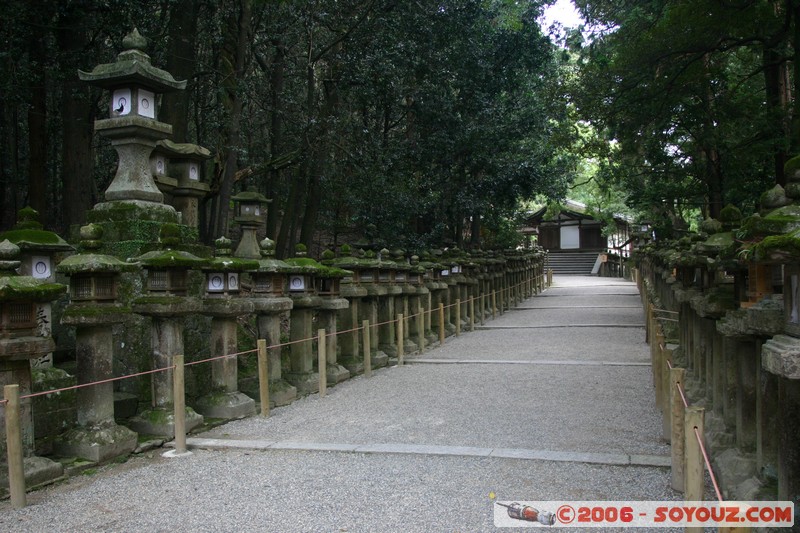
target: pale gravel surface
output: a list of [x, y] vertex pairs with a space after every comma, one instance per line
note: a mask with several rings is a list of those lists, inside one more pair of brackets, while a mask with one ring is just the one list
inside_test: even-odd
[[[677, 499], [669, 487], [669, 469], [490, 458], [365, 454], [277, 450], [261, 452], [195, 450], [194, 456], [168, 460], [154, 454], [132, 458], [127, 464], [30, 494], [30, 507], [12, 512], [8, 502], [0, 502], [0, 531], [494, 531], [489, 491], [502, 500], [598, 499], [619, 500]], [[668, 454], [668, 447], [660, 441], [660, 422], [653, 404], [650, 370], [648, 366], [607, 366], [480, 364], [416, 364], [401, 368], [380, 369], [370, 381], [360, 376], [329, 390], [329, 397], [311, 396], [274, 411], [270, 419], [254, 418], [233, 422], [205, 434], [215, 437], [354, 444], [381, 443], [520, 448], [581, 452]], [[528, 328], [509, 330], [482, 330], [449, 340], [443, 348], [426, 352], [429, 358], [493, 359], [648, 362], [648, 351], [640, 328]], [[525, 301], [522, 307], [577, 305], [638, 305], [634, 284], [613, 280], [563, 276], [541, 297]], [[488, 325], [533, 324], [545, 311], [510, 311]], [[617, 319], [641, 321], [641, 312], [610, 309]], [[559, 314], [561, 320], [579, 321], [587, 317], [578, 309]]]

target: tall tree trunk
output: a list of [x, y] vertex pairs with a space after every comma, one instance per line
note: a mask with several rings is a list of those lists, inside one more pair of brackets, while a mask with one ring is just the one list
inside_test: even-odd
[[[42, 221], [49, 225], [49, 213], [47, 209], [47, 171], [48, 159], [47, 148], [49, 144], [47, 122], [47, 85], [46, 74], [47, 52], [45, 48], [46, 38], [40, 34], [31, 32], [29, 36], [28, 47], [31, 76], [30, 97], [27, 116], [28, 122], [28, 196], [27, 203], [41, 214]], [[44, 13], [45, 9], [41, 2], [37, 1], [31, 5], [30, 11], [31, 17], [39, 21], [48, 20]]]
[[[771, 112], [770, 114], [776, 121], [775, 128], [780, 131], [786, 140], [790, 142], [791, 132], [791, 125], [788, 106], [789, 98], [787, 93], [788, 89], [788, 75], [786, 62], [779, 53], [772, 49], [764, 49], [763, 56], [765, 82], [766, 102]], [[773, 158], [776, 183], [785, 186], [787, 181], [784, 172], [784, 166], [788, 157], [786, 150], [782, 149], [776, 149]]]
[[[270, 74], [271, 96], [270, 127], [270, 143], [271, 159], [282, 156], [283, 136], [282, 106], [284, 85], [284, 76], [286, 64], [286, 51], [284, 43], [277, 39], [274, 43], [275, 51]], [[268, 237], [276, 238], [277, 234], [278, 212], [279, 212], [277, 199], [275, 193], [282, 174], [280, 169], [271, 169], [266, 191], [267, 197], [273, 199], [272, 208], [268, 210], [266, 233]], [[288, 204], [284, 203], [285, 209], [288, 208]]]
[[222, 170], [211, 233], [214, 238], [228, 233], [228, 213], [234, 176], [238, 170], [238, 160], [237, 153], [240, 141], [242, 99], [239, 93], [239, 85], [245, 71], [246, 59], [250, 36], [252, 0], [238, 0], [237, 6], [232, 6], [226, 24], [225, 41], [219, 57], [219, 68], [222, 78], [221, 102], [226, 112], [227, 122], [223, 136], [224, 147], [221, 156]]
[[65, 80], [62, 86], [61, 100], [62, 130], [61, 180], [63, 187], [63, 221], [64, 231], [68, 230], [70, 226], [83, 224], [86, 220], [86, 213], [93, 205], [97, 199], [97, 192], [93, 180], [93, 152], [92, 147], [93, 125], [93, 102], [89, 86], [77, 78], [78, 60], [82, 55], [89, 41], [85, 27], [86, 15], [71, 3], [70, 8], [64, 12], [60, 21], [57, 37], [62, 57], [61, 63], [64, 69]]
[[190, 80], [186, 90], [169, 93], [163, 96], [163, 102], [160, 108], [160, 120], [172, 125], [173, 129], [172, 140], [176, 142], [189, 142], [188, 132], [190, 105], [193, 94], [191, 80], [196, 70], [196, 48], [195, 44], [197, 35], [199, 3], [194, 0], [179, 0], [171, 9], [168, 27], [169, 43], [167, 47], [166, 70], [179, 80]]

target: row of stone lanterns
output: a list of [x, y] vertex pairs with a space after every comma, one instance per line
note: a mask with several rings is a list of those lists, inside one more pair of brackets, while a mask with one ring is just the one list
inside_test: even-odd
[[702, 222], [699, 233], [666, 243], [653, 242], [641, 250], [639, 264], [649, 299], [661, 307], [678, 313], [678, 328], [673, 334], [667, 326], [667, 335], [678, 343], [672, 348], [673, 365], [687, 368], [686, 386], [690, 401], [705, 406], [706, 437], [719, 478], [730, 500], [792, 500], [800, 489], [800, 461], [797, 457], [795, 437], [800, 427], [800, 357], [800, 306], [799, 302], [800, 256], [800, 175], [790, 169], [796, 162], [787, 165], [788, 187], [777, 186], [762, 196], [760, 213], [744, 219], [736, 207], [723, 208], [720, 219]]

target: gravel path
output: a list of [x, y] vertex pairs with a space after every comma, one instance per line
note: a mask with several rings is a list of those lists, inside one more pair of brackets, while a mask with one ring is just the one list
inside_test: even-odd
[[[661, 423], [654, 407], [647, 346], [640, 327], [568, 327], [602, 319], [610, 324], [641, 326], [642, 315], [634, 284], [614, 280], [557, 276], [553, 288], [485, 325], [495, 328], [466, 333], [417, 359], [438, 359], [439, 364], [421, 362], [377, 371], [371, 380], [360, 376], [330, 389], [326, 399], [314, 395], [273, 411], [269, 419], [254, 417], [226, 424], [199, 436], [247, 447], [246, 441], [255, 441], [257, 449], [195, 450], [192, 456], [170, 459], [151, 453], [28, 495], [30, 507], [13, 512], [7, 502], [0, 503], [0, 531], [494, 531], [490, 491], [500, 500], [639, 500], [678, 499], [669, 488], [669, 470], [661, 467], [581, 463], [581, 453], [595, 456], [636, 455], [663, 460], [670, 450], [660, 439]], [[477, 456], [460, 450], [506, 450], [505, 456]], [[453, 455], [427, 454], [433, 445], [456, 451]], [[606, 302], [608, 310], [580, 308]], [[314, 446], [348, 451], [313, 451]], [[269, 443], [296, 449], [267, 449]], [[537, 307], [577, 307], [553, 310], [531, 309]]]

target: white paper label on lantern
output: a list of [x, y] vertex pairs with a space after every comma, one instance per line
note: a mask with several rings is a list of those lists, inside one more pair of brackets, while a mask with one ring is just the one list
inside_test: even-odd
[[112, 107], [112, 111], [111, 116], [120, 116], [129, 114], [131, 110], [131, 89], [118, 89], [113, 92], [111, 105]]
[[32, 259], [31, 276], [37, 279], [46, 279], [51, 277], [51, 267], [50, 258], [46, 256], [33, 256]]
[[300, 291], [305, 290], [305, 281], [303, 276], [290, 276], [289, 286], [290, 290], [295, 291]]
[[229, 290], [238, 290], [239, 286], [238, 281], [238, 273], [229, 273], [228, 276], [228, 286]]
[[450, 274], [450, 270], [448, 269], [444, 269], [446, 270], [442, 270], [441, 273], [442, 276], [449, 276]]
[[198, 166], [195, 164], [191, 164], [189, 167], [189, 179], [192, 180], [199, 180], [199, 175]]
[[161, 175], [165, 174], [165, 170], [166, 166], [164, 158], [160, 157], [158, 157], [156, 161], [156, 166], [157, 174]]
[[152, 92], [140, 89], [138, 92], [138, 114], [145, 117], [151, 118], [155, 118], [155, 96]]
[[255, 213], [254, 211], [255, 216], [260, 216], [260, 209], [257, 205], [255, 208]]
[[213, 273], [208, 276], [208, 292], [222, 292], [224, 289], [224, 284], [225, 274], [221, 273]]

